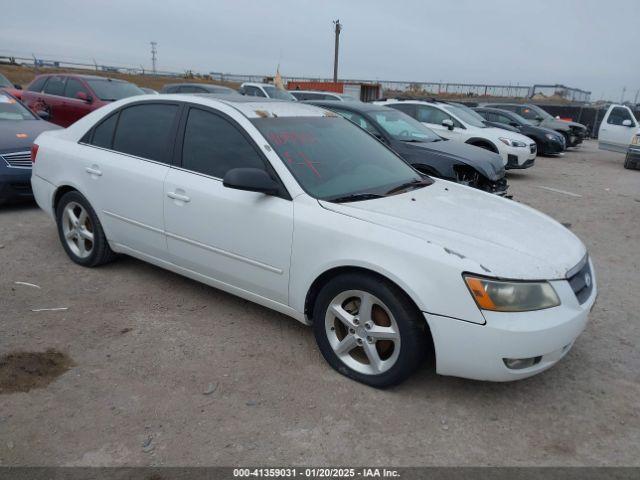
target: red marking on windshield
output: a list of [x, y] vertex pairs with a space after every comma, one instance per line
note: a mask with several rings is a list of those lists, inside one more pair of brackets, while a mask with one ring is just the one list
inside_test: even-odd
[[304, 159], [304, 163], [309, 169], [313, 171], [316, 176], [320, 178], [321, 176], [317, 169], [313, 166], [313, 163], [320, 163], [318, 162], [312, 162], [303, 152], [299, 152], [300, 156]]
[[316, 142], [316, 138], [311, 134], [306, 132], [288, 132], [284, 131], [279, 133], [273, 132], [268, 135], [270, 141], [276, 146], [281, 146], [285, 144], [296, 144], [301, 145], [308, 144]]

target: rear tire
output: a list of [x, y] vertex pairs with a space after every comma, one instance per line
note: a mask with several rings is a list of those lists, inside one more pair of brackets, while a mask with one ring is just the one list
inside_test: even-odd
[[334, 278], [320, 290], [313, 311], [313, 330], [319, 349], [328, 363], [340, 373], [359, 382], [378, 388], [384, 388], [400, 383], [416, 370], [424, 359], [427, 351], [426, 322], [406, 294], [394, 284], [374, 276], [360, 273], [350, 273]]
[[56, 219], [60, 241], [71, 260], [80, 265], [87, 267], [95, 267], [112, 261], [116, 256], [109, 246], [101, 224], [95, 212], [86, 198], [77, 191], [70, 191], [63, 195], [56, 208]]

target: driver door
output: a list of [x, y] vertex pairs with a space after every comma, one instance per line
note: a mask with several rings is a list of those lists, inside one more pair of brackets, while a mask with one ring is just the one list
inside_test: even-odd
[[169, 256], [173, 263], [220, 283], [219, 287], [224, 289], [230, 286], [282, 304], [288, 304], [289, 270], [293, 230], [293, 202], [286, 198], [224, 187], [222, 178], [232, 168], [260, 168], [269, 171], [268, 163], [245, 131], [231, 119], [220, 112], [193, 106], [186, 113], [178, 143], [179, 168], [170, 168], [164, 184], [164, 204], [165, 226]]

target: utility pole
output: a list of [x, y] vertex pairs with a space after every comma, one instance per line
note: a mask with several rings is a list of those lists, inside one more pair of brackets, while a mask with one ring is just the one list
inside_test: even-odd
[[338, 77], [338, 66], [339, 44], [339, 36], [342, 29], [342, 25], [338, 19], [333, 22], [335, 27], [335, 41], [334, 62], [334, 66], [333, 81], [337, 83]]
[[638, 104], [638, 100], [640, 93], [640, 87], [636, 92], [634, 102], [635, 106], [636, 105]]
[[626, 91], [626, 87], [625, 85], [622, 89], [621, 99], [620, 102], [621, 104], [624, 103], [624, 96]]
[[157, 42], [153, 41], [150, 42], [151, 46], [151, 55], [152, 67], [152, 71], [154, 75], [157, 73], [156, 62], [157, 64]]

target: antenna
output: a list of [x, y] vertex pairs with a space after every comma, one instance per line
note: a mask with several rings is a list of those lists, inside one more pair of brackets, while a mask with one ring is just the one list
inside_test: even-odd
[[152, 41], [150, 42], [151, 46], [151, 53], [152, 71], [154, 75], [157, 73], [157, 45], [158, 45], [156, 41]]

